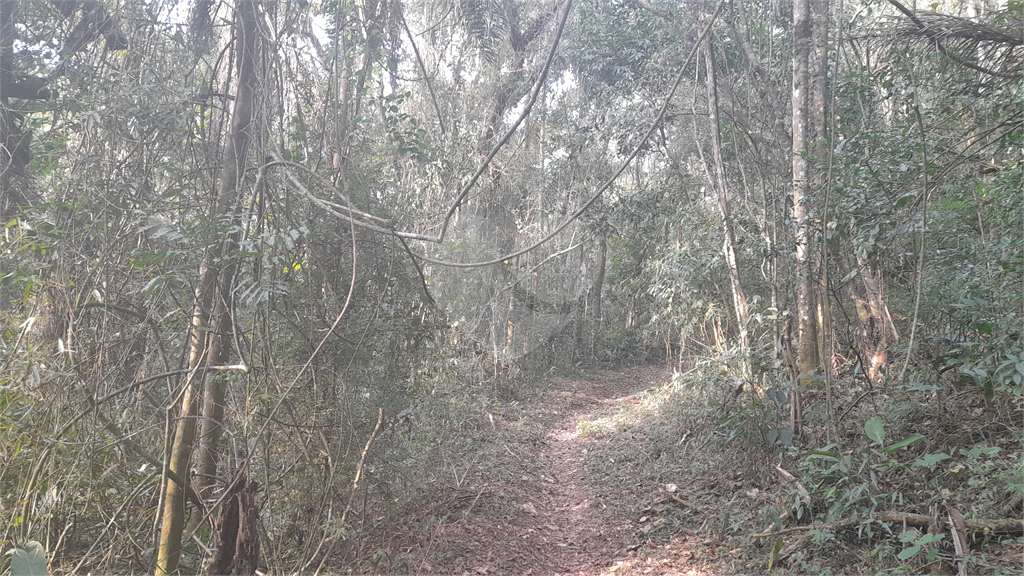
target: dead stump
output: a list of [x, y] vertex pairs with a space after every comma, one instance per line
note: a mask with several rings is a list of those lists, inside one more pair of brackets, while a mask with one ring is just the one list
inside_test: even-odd
[[255, 481], [247, 486], [244, 476], [229, 489], [229, 494], [223, 501], [216, 523], [217, 549], [208, 572], [212, 576], [254, 575], [257, 569], [259, 554], [258, 519], [258, 511], [255, 500], [255, 494], [259, 485]]

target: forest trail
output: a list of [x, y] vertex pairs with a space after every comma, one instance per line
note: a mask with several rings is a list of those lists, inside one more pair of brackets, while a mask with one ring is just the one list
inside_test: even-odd
[[[627, 457], [623, 463], [602, 449], [616, 433], [626, 432], [627, 425], [615, 417], [639, 402], [633, 394], [667, 382], [672, 373], [661, 366], [608, 370], [580, 380], [552, 380], [542, 391], [520, 402], [518, 410], [486, 415], [482, 426], [468, 433], [472, 437], [466, 451], [437, 467], [437, 481], [448, 481], [445, 495], [428, 510], [407, 517], [411, 528], [389, 546], [393, 554], [400, 551], [404, 560], [396, 572], [451, 574], [599, 575], [628, 572], [624, 568], [640, 560], [633, 551], [640, 547], [644, 509], [658, 490], [632, 472]], [[684, 561], [692, 555], [687, 550], [661, 550], [657, 573], [696, 574]]]

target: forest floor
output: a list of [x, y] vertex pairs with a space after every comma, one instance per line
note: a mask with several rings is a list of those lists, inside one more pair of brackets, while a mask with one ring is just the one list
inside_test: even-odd
[[[706, 377], [688, 378], [662, 366], [642, 366], [602, 371], [574, 378], [551, 378], [501, 394], [504, 400], [483, 402], [474, 397], [453, 410], [430, 413], [426, 423], [446, 419], [445, 436], [424, 442], [412, 461], [407, 485], [418, 493], [396, 512], [378, 517], [379, 530], [359, 552], [361, 572], [397, 574], [617, 576], [767, 574], [774, 549], [772, 575], [914, 573], [954, 574], [952, 545], [908, 558], [897, 558], [913, 528], [867, 520], [821, 525], [825, 503], [818, 504], [813, 525], [807, 523], [806, 496], [797, 461], [768, 446], [772, 422], [735, 391], [733, 384], [710, 383]], [[1000, 446], [1007, 458], [978, 461], [972, 450], [956, 452], [985, 482], [902, 487], [916, 502], [890, 496], [882, 484], [900, 480], [900, 475], [879, 479], [878, 500], [893, 500], [893, 511], [927, 512], [934, 488], [949, 485], [964, 508], [999, 496], [986, 488], [1020, 465], [1019, 439], [1007, 433], [987, 439], [985, 445]], [[974, 535], [968, 574], [1021, 574], [1024, 538]], [[865, 404], [866, 413], [853, 416], [844, 441], [856, 447], [869, 413], [881, 412], [881, 406]], [[868, 463], [884, 457], [882, 475], [890, 468], [898, 472], [916, 464], [894, 466], [895, 457], [865, 452]], [[982, 408], [966, 406], [954, 414], [967, 434], [977, 430], [965, 412]], [[822, 418], [809, 418], [804, 431], [817, 439], [823, 436]], [[754, 537], [774, 525], [790, 526], [775, 539]], [[936, 430], [956, 427], [927, 420], [922, 426], [937, 438]], [[913, 430], [893, 422], [893, 437], [905, 437]], [[452, 405], [454, 396], [447, 396], [439, 404]], [[910, 452], [904, 459], [911, 463], [919, 454]], [[844, 405], [855, 406], [854, 399], [843, 397]], [[977, 509], [970, 514], [992, 515]]]
[[465, 422], [463, 429], [417, 473], [434, 494], [403, 510], [399, 528], [389, 530], [378, 554], [378, 572], [429, 574], [619, 575], [624, 574], [726, 574], [762, 572], [766, 566], [767, 552], [748, 553], [740, 543], [755, 527], [756, 517], [746, 510], [762, 507], [763, 492], [749, 481], [761, 477], [738, 468], [736, 453], [728, 453], [712, 422], [696, 412], [689, 414], [661, 409], [673, 373], [660, 365], [599, 372], [582, 379], [557, 379], [546, 382], [542, 389], [524, 391], [519, 401], [500, 404], [480, 418]]

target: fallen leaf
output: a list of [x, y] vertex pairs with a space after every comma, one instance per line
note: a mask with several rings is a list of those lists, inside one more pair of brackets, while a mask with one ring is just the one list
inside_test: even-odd
[[729, 551], [730, 554], [737, 554], [743, 551], [744, 549], [743, 547], [739, 547]]
[[589, 506], [589, 500], [584, 500], [584, 501], [577, 505], [572, 507], [573, 508], [570, 509], [574, 511], [590, 507]]

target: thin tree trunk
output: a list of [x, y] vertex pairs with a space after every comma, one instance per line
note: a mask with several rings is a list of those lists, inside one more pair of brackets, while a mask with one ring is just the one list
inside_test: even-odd
[[[170, 456], [169, 469], [187, 482], [189, 464], [197, 426], [199, 407], [208, 369], [225, 365], [230, 356], [229, 334], [230, 320], [230, 290], [234, 269], [228, 262], [238, 242], [237, 207], [252, 133], [253, 103], [256, 86], [256, 56], [259, 38], [257, 8], [258, 0], [238, 0], [236, 7], [236, 38], [239, 46], [238, 85], [232, 116], [232, 129], [226, 144], [214, 218], [223, 228], [220, 237], [209, 247], [200, 267], [190, 341], [190, 369]], [[210, 379], [204, 403], [197, 491], [206, 496], [216, 476], [218, 442], [221, 432], [226, 379], [218, 375]], [[156, 569], [156, 575], [168, 574], [176, 570], [180, 557], [185, 511], [183, 498], [184, 488], [169, 478], [166, 485], [164, 507]]]
[[[237, 248], [240, 226], [239, 200], [246, 167], [246, 160], [254, 132], [254, 101], [257, 90], [256, 62], [261, 40], [255, 4], [258, 0], [240, 0], [239, 19], [241, 37], [238, 74], [239, 81], [234, 109], [232, 115], [232, 129], [226, 147], [218, 196], [218, 214], [230, 215], [231, 224], [220, 249], [220, 258], [226, 263], [216, 279], [218, 292], [213, 307], [211, 326], [216, 328], [210, 359], [216, 365], [226, 365], [230, 357], [230, 334], [232, 307], [230, 292], [234, 277], [235, 265], [231, 255]], [[226, 377], [220, 375], [208, 381], [203, 410], [200, 451], [200, 473], [197, 482], [201, 496], [206, 497], [216, 477], [217, 459], [217, 447], [222, 431], [224, 400], [226, 393]]]
[[798, 380], [795, 384], [791, 400], [791, 420], [794, 436], [800, 435], [802, 428], [802, 408], [800, 396], [800, 388], [810, 383], [819, 363], [818, 357], [813, 278], [811, 267], [810, 238], [808, 217], [809, 195], [808, 163], [809, 141], [808, 121], [810, 88], [809, 61], [812, 38], [811, 37], [810, 0], [793, 0], [793, 37], [792, 146], [793, 216], [795, 235], [795, 258], [797, 270], [797, 295], [796, 310], [798, 349], [797, 360]]
[[[812, 164], [809, 169], [810, 190], [819, 191], [817, 203], [812, 207], [822, 212], [814, 214], [815, 219], [820, 219], [824, 209], [820, 199], [826, 186], [829, 142], [826, 119], [827, 115], [828, 71], [828, 41], [829, 27], [828, 0], [810, 0], [811, 44], [808, 60], [810, 85], [808, 119], [808, 143]], [[818, 368], [829, 369], [831, 353], [827, 348], [826, 337], [829, 329], [826, 311], [827, 307], [825, 279], [827, 262], [823, 259], [825, 252], [823, 248], [814, 252], [815, 256], [810, 270], [815, 301], [819, 312], [817, 318]]]
[[828, 94], [828, 49], [829, 27], [829, 0], [810, 0], [811, 36], [811, 43], [808, 59], [808, 71], [810, 83], [808, 122], [809, 144], [813, 157], [818, 163], [818, 168], [811, 170], [812, 180], [816, 186], [824, 184], [825, 174], [824, 167], [826, 163], [829, 144], [826, 119]]
[[884, 297], [884, 282], [877, 265], [873, 265], [861, 257], [856, 257], [857, 275], [850, 287], [850, 293], [855, 305], [860, 326], [859, 335], [859, 346], [863, 352], [861, 359], [865, 365], [862, 367], [871, 383], [878, 384], [883, 378], [888, 369], [887, 347], [891, 336], [895, 340], [898, 336], [889, 318]]
[[599, 236], [597, 272], [588, 295], [588, 312], [591, 319], [590, 340], [591, 356], [596, 355], [596, 347], [598, 338], [602, 328], [602, 309], [603, 287], [606, 274], [607, 244], [607, 236], [602, 232]]
[[13, 49], [14, 31], [13, 15], [15, 7], [15, 0], [0, 0], [0, 216], [5, 224], [8, 216], [14, 212], [21, 199], [12, 186], [12, 174], [14, 170], [14, 156], [12, 143], [17, 141], [19, 132], [12, 113], [8, 108], [10, 90], [13, 82]]
[[735, 252], [735, 237], [722, 151], [719, 121], [717, 79], [710, 33], [704, 41], [705, 60], [707, 75], [707, 85], [709, 120], [711, 125], [714, 171], [714, 178], [712, 183], [716, 190], [723, 224], [724, 234], [723, 250], [729, 270], [731, 292], [739, 334], [741, 355], [744, 363], [744, 376], [749, 375], [747, 370], [748, 344], [747, 324], [748, 318], [746, 298], [741, 284]]

